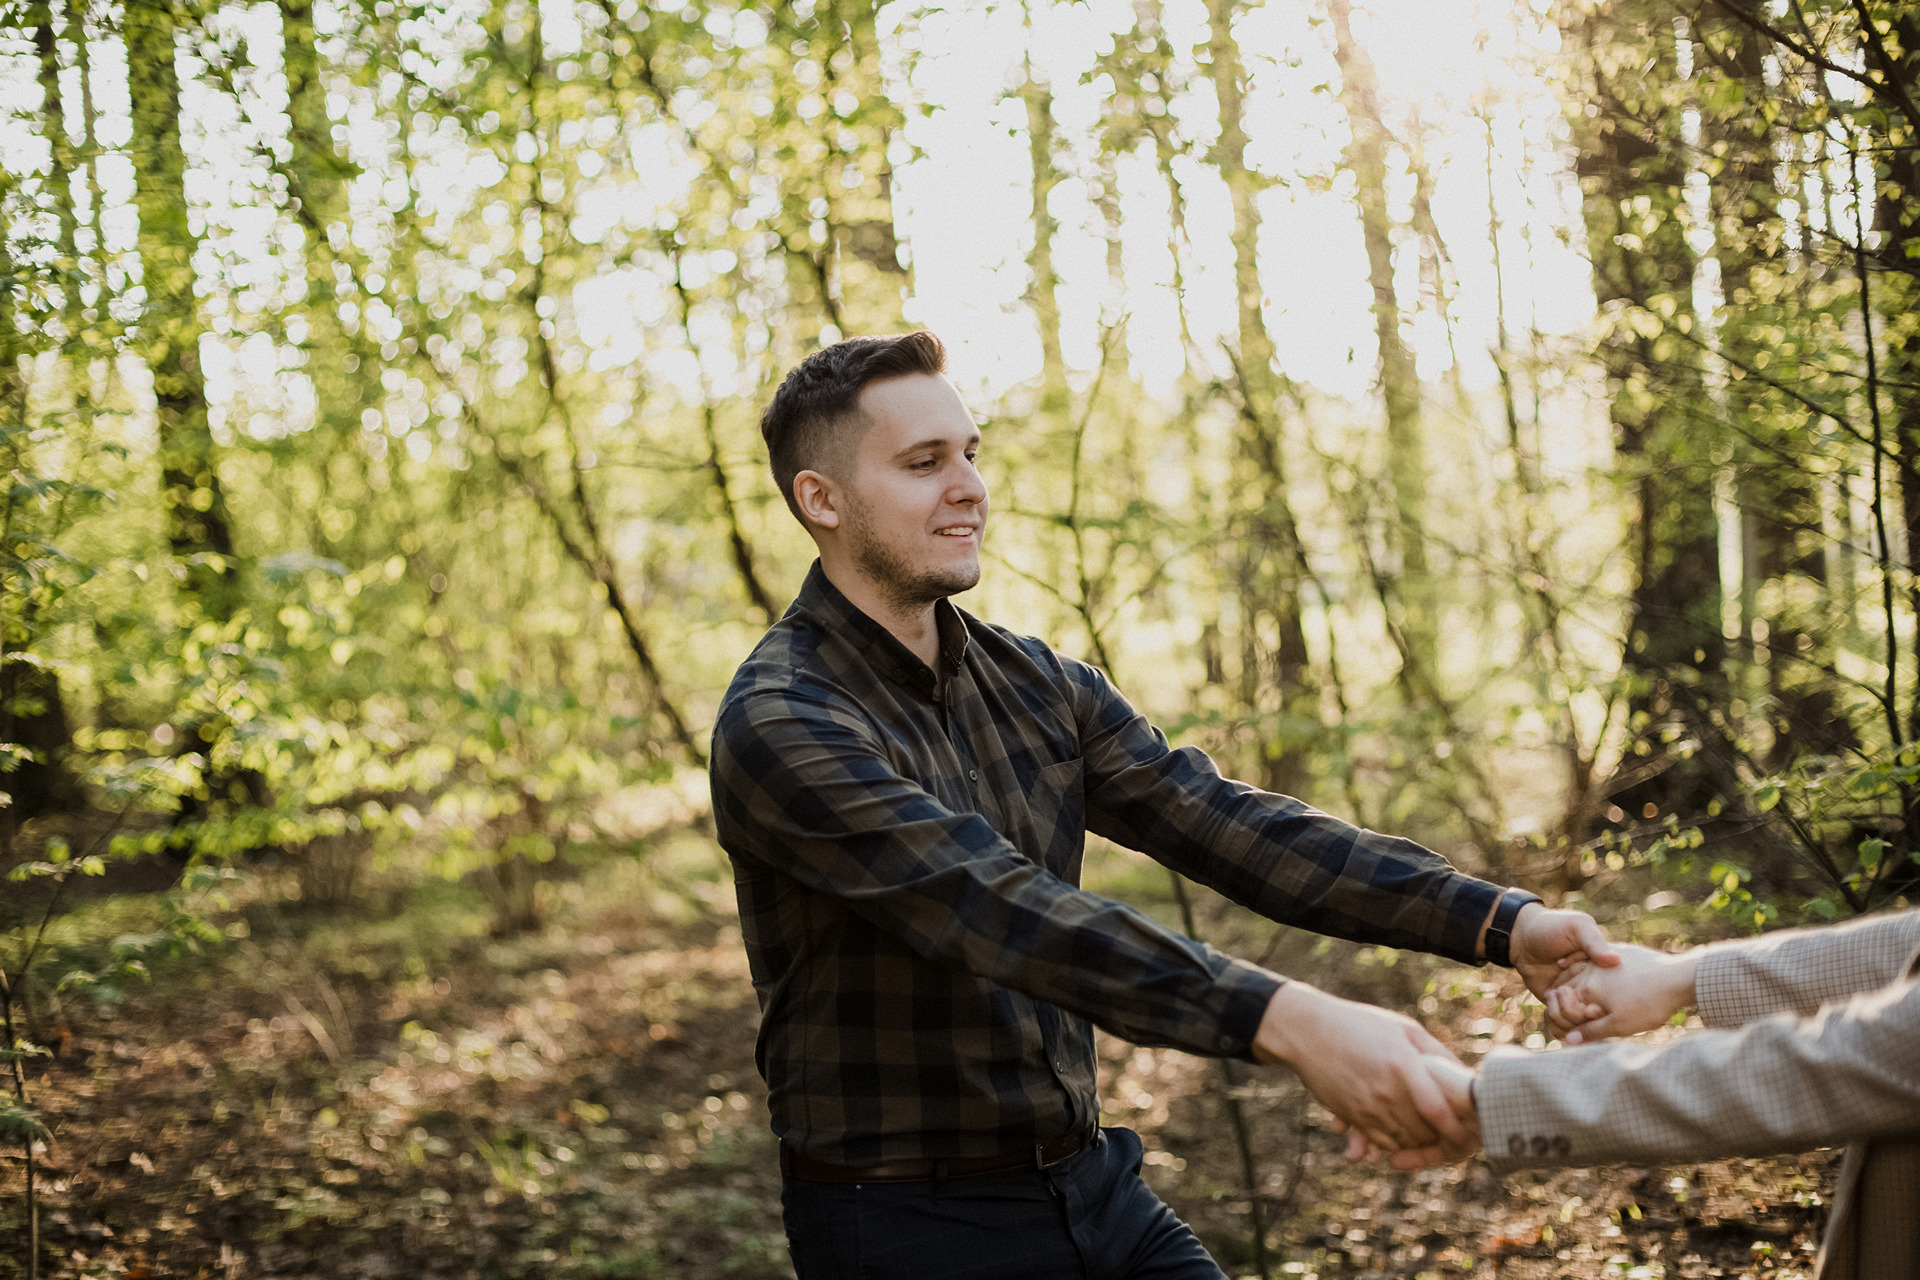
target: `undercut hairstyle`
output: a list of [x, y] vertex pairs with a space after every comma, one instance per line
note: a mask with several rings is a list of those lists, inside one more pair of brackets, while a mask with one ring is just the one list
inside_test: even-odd
[[775, 481], [794, 516], [806, 524], [794, 494], [794, 476], [808, 469], [839, 477], [850, 462], [854, 447], [867, 424], [856, 403], [863, 388], [877, 381], [912, 375], [940, 375], [946, 372], [946, 349], [937, 335], [925, 330], [899, 335], [850, 338], [812, 353], [785, 377], [762, 416], [761, 427]]

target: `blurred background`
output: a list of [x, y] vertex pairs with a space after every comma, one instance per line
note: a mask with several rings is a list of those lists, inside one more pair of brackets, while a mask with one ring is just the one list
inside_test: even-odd
[[[788, 1271], [729, 870], [711, 835], [704, 767], [713, 710], [735, 666], [792, 597], [813, 555], [767, 475], [756, 415], [788, 368], [842, 335], [933, 328], [982, 427], [994, 515], [973, 612], [1100, 664], [1156, 721], [1236, 774], [1597, 914], [1617, 935], [1670, 945], [1907, 903], [1920, 879], [1920, 577], [1920, 11], [1874, 0], [1051, 0], [957, 5], [639, 0], [9, 0], [0, 19], [0, 793], [0, 1276], [786, 1276]], [[1105, 1108], [1148, 1139], [1148, 1175], [1237, 1276], [1806, 1274], [1829, 1183], [1826, 1157], [1497, 1179], [1475, 1164], [1404, 1176], [1350, 1165], [1292, 1078], [1101, 1040]], [[1091, 842], [1086, 880], [1230, 951], [1421, 1017], [1470, 1060], [1497, 1043], [1545, 1044], [1542, 1016], [1510, 977], [1273, 928], [1129, 852]]]

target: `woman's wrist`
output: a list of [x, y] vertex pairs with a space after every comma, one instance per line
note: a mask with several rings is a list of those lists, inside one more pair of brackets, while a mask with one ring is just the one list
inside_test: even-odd
[[1663, 963], [1662, 986], [1667, 1005], [1673, 1013], [1694, 1008], [1697, 1004], [1696, 980], [1702, 948], [1695, 947], [1684, 952], [1669, 954]]

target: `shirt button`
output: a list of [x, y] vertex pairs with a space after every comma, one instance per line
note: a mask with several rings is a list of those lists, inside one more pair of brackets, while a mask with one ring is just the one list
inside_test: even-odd
[[977, 771], [969, 768], [968, 773], [969, 780], [977, 781]]

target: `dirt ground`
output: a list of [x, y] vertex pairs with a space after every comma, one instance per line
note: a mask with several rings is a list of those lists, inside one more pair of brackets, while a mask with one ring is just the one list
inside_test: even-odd
[[[752, 1054], [757, 1015], [727, 895], [709, 885], [698, 910], [661, 911], [658, 886], [617, 864], [560, 889], [544, 932], [503, 941], [487, 936], [484, 910], [454, 887], [416, 897], [381, 918], [330, 919], [258, 904], [235, 916], [225, 952], [174, 966], [120, 1005], [93, 1012], [66, 1001], [61, 1023], [39, 1028], [59, 1054], [37, 1064], [29, 1087], [53, 1130], [40, 1174], [43, 1277], [338, 1278], [672, 1277], [678, 1280], [791, 1276], [780, 1226], [775, 1152]], [[1148, 1179], [1200, 1232], [1231, 1274], [1283, 1277], [1659, 1277], [1808, 1275], [1830, 1187], [1833, 1153], [1789, 1159], [1493, 1177], [1480, 1161], [1406, 1176], [1347, 1162], [1326, 1117], [1285, 1073], [1213, 1063], [1101, 1037], [1107, 1123], [1131, 1125], [1146, 1141]], [[1276, 935], [1266, 947], [1279, 969], [1409, 1008], [1468, 1055], [1537, 1030], [1539, 1008], [1521, 1000], [1517, 982], [1418, 958]], [[0, 1162], [0, 1277], [25, 1276], [27, 1251], [20, 1161]], [[1228, 1107], [1238, 1106], [1256, 1159], [1250, 1186]], [[1253, 1246], [1257, 1210], [1265, 1257]]]

